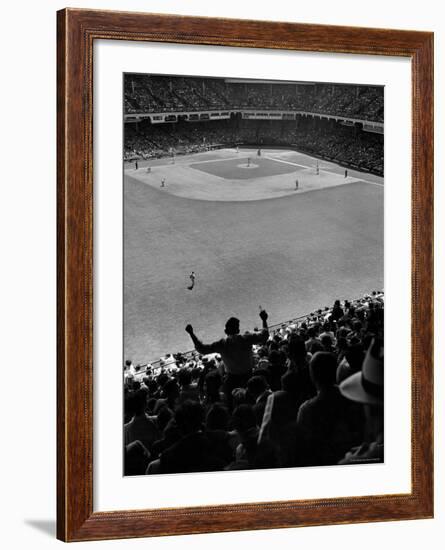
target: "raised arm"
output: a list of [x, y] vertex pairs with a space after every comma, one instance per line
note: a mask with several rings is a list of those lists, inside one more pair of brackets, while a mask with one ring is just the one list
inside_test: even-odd
[[269, 332], [268, 326], [267, 322], [268, 316], [267, 312], [265, 310], [261, 310], [259, 314], [260, 317], [262, 321], [263, 329]]
[[265, 310], [261, 310], [259, 315], [262, 321], [262, 328], [263, 330], [259, 333], [253, 333], [248, 335], [249, 341], [253, 344], [265, 344], [269, 337], [269, 330], [267, 322], [268, 316], [267, 312]]
[[195, 334], [192, 325], [188, 324], [185, 328], [186, 331], [190, 336], [194, 344], [196, 351], [204, 355], [212, 353], [216, 353], [220, 352], [219, 342], [215, 342], [211, 344], [205, 344], [201, 342]]

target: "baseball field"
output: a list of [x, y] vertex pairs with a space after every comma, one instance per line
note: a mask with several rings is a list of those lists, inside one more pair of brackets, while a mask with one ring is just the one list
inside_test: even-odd
[[[124, 175], [124, 355], [136, 364], [157, 360], [160, 356], [190, 349], [191, 343], [183, 328], [188, 322], [193, 325], [198, 336], [207, 341], [222, 337], [225, 320], [233, 315], [240, 319], [242, 330], [252, 329], [260, 324], [258, 309], [261, 304], [269, 313], [269, 323], [275, 324], [332, 303], [336, 299], [355, 298], [371, 290], [383, 288], [383, 179], [344, 168], [295, 151], [280, 149], [263, 149], [259, 157], [257, 149], [226, 149], [143, 162], [126, 164]], [[193, 290], [187, 290], [191, 270], [196, 273], [196, 281]]]

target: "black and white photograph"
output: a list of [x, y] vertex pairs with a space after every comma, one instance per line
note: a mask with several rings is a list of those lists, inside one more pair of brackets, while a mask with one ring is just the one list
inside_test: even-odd
[[262, 469], [349, 466], [384, 462], [383, 356], [384, 350], [384, 87], [357, 83], [261, 80], [226, 77], [124, 73], [123, 78], [123, 393], [124, 407], [123, 430], [124, 476], [132, 476]]

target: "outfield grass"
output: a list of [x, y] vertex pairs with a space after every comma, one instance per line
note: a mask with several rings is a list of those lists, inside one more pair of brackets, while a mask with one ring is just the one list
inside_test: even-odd
[[[250, 329], [259, 324], [258, 308], [260, 304], [270, 312], [270, 323], [276, 323], [331, 303], [335, 299], [353, 298], [370, 290], [383, 288], [383, 187], [374, 179], [364, 176], [369, 182], [359, 181], [360, 174], [354, 173], [344, 182], [343, 169], [327, 163], [320, 163], [326, 185], [302, 193], [287, 188], [285, 195], [276, 196], [276, 190], [257, 199], [231, 200], [220, 198], [211, 201], [211, 190], [217, 181], [220, 191], [227, 187], [233, 194], [234, 166], [231, 160], [226, 173], [221, 171], [224, 163], [214, 162], [218, 175], [188, 165], [204, 160], [231, 159], [234, 151], [225, 151], [178, 159], [173, 166], [167, 165], [171, 181], [176, 171], [178, 182], [167, 182], [168, 190], [149, 182], [141, 169], [126, 171], [124, 182], [124, 355], [137, 363], [155, 359], [167, 352], [184, 351], [192, 347], [183, 327], [190, 321], [204, 341], [221, 337], [225, 320], [232, 315], [241, 318], [242, 328]], [[271, 188], [285, 185], [284, 177], [294, 182], [295, 173], [312, 175], [315, 159], [290, 152], [277, 157], [284, 161], [270, 174], [272, 165], [267, 161], [267, 177], [256, 174], [266, 188], [269, 179]], [[181, 187], [180, 174], [200, 173], [205, 182], [197, 184], [186, 179]], [[237, 182], [246, 193], [255, 193], [258, 185], [249, 179]], [[191, 270], [197, 272], [196, 285], [192, 291], [187, 290], [188, 276]], [[165, 170], [165, 160], [152, 163], [154, 173]], [[188, 195], [180, 196], [186, 186]], [[208, 188], [200, 199], [203, 186]], [[298, 162], [300, 166], [285, 164]], [[252, 162], [258, 163], [252, 154]]]

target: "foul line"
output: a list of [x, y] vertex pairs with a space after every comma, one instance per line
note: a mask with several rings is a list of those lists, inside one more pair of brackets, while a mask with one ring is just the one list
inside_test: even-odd
[[303, 168], [311, 168], [311, 167], [303, 165], [293, 162], [275, 158], [267, 156], [264, 156], [264, 158], [265, 158], [272, 161], [279, 162], [291, 165], [296, 166]]
[[384, 187], [384, 184], [376, 182], [374, 182], [367, 180], [359, 178], [355, 178], [359, 181], [361, 181], [369, 184], [374, 185], [381, 187]]
[[216, 159], [207, 160], [197, 161], [192, 161], [188, 163], [183, 163], [188, 165], [195, 164], [199, 164], [215, 162], [220, 162], [230, 160], [240, 159], [245, 158], [250, 158], [248, 157], [244, 157], [234, 156], [236, 157], [231, 157]]
[[[308, 169], [313, 168], [312, 166], [308, 166], [299, 164], [294, 162], [288, 161], [267, 156], [264, 156], [264, 158], [277, 162], [279, 162], [296, 166]], [[384, 184], [376, 182], [374, 182], [361, 178], [354, 176], [350, 176], [357, 180], [373, 185], [378, 185], [376, 186], [384, 187]], [[330, 170], [322, 169], [319, 168], [319, 171], [339, 176], [341, 174], [337, 174], [337, 173]]]

